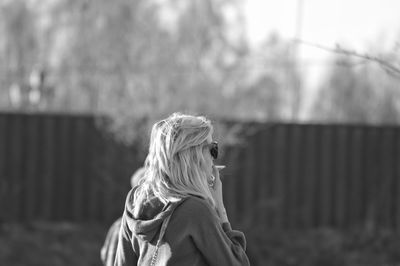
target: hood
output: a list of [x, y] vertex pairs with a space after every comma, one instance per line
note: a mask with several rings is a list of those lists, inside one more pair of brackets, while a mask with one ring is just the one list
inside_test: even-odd
[[161, 227], [163, 221], [173, 212], [175, 208], [183, 202], [183, 200], [176, 202], [165, 204], [159, 200], [155, 195], [151, 195], [146, 199], [140, 202], [134, 202], [134, 193], [137, 188], [133, 188], [128, 194], [125, 205], [125, 210], [128, 226], [133, 233], [138, 237], [146, 241], [152, 241], [156, 235]]

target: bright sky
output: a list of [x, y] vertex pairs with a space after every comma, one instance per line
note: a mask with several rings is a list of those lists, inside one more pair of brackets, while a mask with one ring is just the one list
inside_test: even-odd
[[[371, 54], [375, 51], [390, 50], [395, 44], [395, 39], [400, 40], [400, 0], [274, 0], [243, 0], [245, 16], [247, 21], [247, 27], [248, 37], [252, 43], [257, 44], [273, 31], [278, 33], [285, 38], [292, 39], [296, 38], [296, 31], [300, 20], [299, 40], [334, 48], [337, 43], [344, 48], [357, 51], [361, 53], [366, 52]], [[311, 102], [320, 80], [329, 64], [329, 57], [333, 54], [324, 50], [305, 45], [298, 45], [298, 56], [303, 74], [303, 81], [308, 94], [307, 101]], [[299, 4], [302, 8], [300, 13], [298, 8]]]
[[[282, 36], [288, 38], [294, 38], [296, 34], [297, 21], [301, 21], [300, 40], [331, 47], [335, 47], [336, 42], [344, 48], [353, 49], [362, 52], [366, 51], [370, 52], [376, 49], [385, 48], [390, 49], [394, 44], [394, 38], [400, 36], [400, 0], [275, 0], [245, 0], [244, 9], [247, 22], [247, 30], [251, 41], [257, 43], [272, 31], [276, 31]], [[320, 67], [330, 54], [317, 48], [300, 45], [299, 55], [308, 69]], [[298, 4], [302, 2], [302, 16], [298, 16]], [[305, 63], [310, 61], [315, 63]]]

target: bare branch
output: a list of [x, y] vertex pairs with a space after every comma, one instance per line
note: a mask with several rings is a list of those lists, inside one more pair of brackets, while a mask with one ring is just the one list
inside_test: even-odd
[[343, 48], [338, 45], [334, 48], [329, 47], [313, 43], [298, 39], [294, 39], [294, 42], [310, 46], [324, 50], [330, 52], [345, 55], [359, 58], [373, 62], [377, 63], [382, 67], [384, 68], [387, 73], [396, 77], [396, 78], [400, 78], [400, 68], [381, 58], [376, 56], [372, 56], [368, 54], [361, 54], [355, 51], [349, 50]]

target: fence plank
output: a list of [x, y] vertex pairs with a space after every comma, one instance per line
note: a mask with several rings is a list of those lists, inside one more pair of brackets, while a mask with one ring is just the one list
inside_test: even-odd
[[225, 152], [225, 156], [223, 159], [223, 164], [226, 165], [226, 169], [224, 169], [222, 173], [224, 188], [224, 201], [226, 205], [228, 215], [232, 220], [232, 224], [237, 226], [239, 223], [239, 215], [237, 212], [237, 207], [235, 203], [238, 196], [236, 195], [237, 189], [238, 179], [243, 179], [246, 177], [240, 176], [240, 167], [238, 163], [234, 163], [239, 161], [239, 156], [241, 149], [229, 146]]
[[287, 169], [288, 167], [287, 184], [288, 188], [287, 192], [288, 206], [288, 229], [301, 228], [304, 226], [301, 221], [302, 203], [301, 193], [302, 187], [300, 177], [302, 173], [303, 168], [300, 161], [301, 153], [301, 134], [300, 129], [298, 125], [293, 125], [289, 127], [289, 133], [287, 141], [288, 145], [288, 162]]
[[73, 211], [72, 216], [74, 220], [79, 221], [83, 221], [83, 208], [82, 206], [84, 201], [83, 198], [84, 189], [82, 180], [86, 177], [83, 176], [84, 172], [84, 165], [86, 161], [86, 157], [85, 155], [86, 151], [85, 142], [85, 134], [87, 133], [86, 126], [89, 121], [84, 117], [78, 119], [75, 124], [73, 131], [73, 138], [74, 140], [72, 144], [72, 159], [71, 166], [72, 164], [71, 175], [73, 176], [69, 177], [73, 180], [72, 189], [74, 193], [74, 196], [72, 200]]
[[367, 129], [365, 141], [366, 148], [365, 153], [365, 161], [366, 159], [365, 168], [365, 178], [363, 185], [364, 189], [363, 198], [364, 219], [367, 230], [372, 230], [376, 229], [377, 223], [378, 200], [379, 172], [380, 163], [381, 158], [378, 156], [379, 152], [379, 148], [378, 144], [379, 140], [378, 131], [376, 128], [372, 127]]
[[55, 122], [57, 118], [52, 116], [43, 116], [44, 128], [44, 136], [45, 136], [43, 145], [44, 163], [44, 168], [42, 184], [43, 185], [42, 212], [42, 216], [44, 219], [51, 220], [55, 219], [55, 215], [53, 211], [55, 204], [54, 196], [56, 192], [53, 186], [55, 179], [55, 162], [56, 152], [55, 154], [56, 146], [56, 124]]
[[66, 116], [63, 116], [59, 121], [59, 131], [58, 133], [59, 139], [57, 159], [57, 170], [56, 177], [58, 181], [57, 185], [59, 193], [58, 194], [59, 201], [58, 202], [58, 219], [65, 219], [69, 220], [73, 218], [72, 201], [72, 189], [71, 166], [71, 157], [72, 159], [71, 151], [73, 146], [72, 143], [71, 134], [72, 122], [73, 120]]
[[273, 153], [276, 157], [275, 163], [273, 168], [274, 172], [273, 177], [275, 181], [275, 185], [274, 189], [276, 198], [278, 202], [277, 207], [275, 214], [273, 228], [286, 228], [288, 220], [287, 210], [288, 206], [287, 197], [287, 191], [286, 189], [288, 172], [287, 157], [287, 151], [286, 153], [287, 145], [287, 128], [282, 125], [277, 125], [274, 130], [274, 144]]
[[12, 207], [10, 201], [11, 181], [8, 175], [8, 169], [7, 165], [9, 164], [7, 152], [9, 150], [8, 143], [7, 138], [8, 140], [8, 132], [7, 127], [10, 120], [9, 117], [3, 114], [0, 114], [0, 209], [4, 211], [0, 211], [0, 220], [7, 220], [11, 219], [10, 215]]
[[[88, 219], [95, 221], [101, 221], [101, 214], [99, 208], [101, 207], [99, 203], [101, 200], [99, 196], [99, 191], [101, 188], [101, 184], [99, 183], [99, 179], [97, 175], [95, 175], [96, 172], [95, 165], [89, 164], [88, 174], [87, 179], [87, 193], [88, 197], [87, 206], [87, 214]], [[90, 152], [87, 154], [89, 162], [92, 162], [95, 156], [94, 152], [96, 149], [95, 144], [95, 138], [89, 138], [86, 142], [87, 147]], [[93, 123], [90, 127], [90, 131], [92, 136], [96, 136], [96, 129]]]
[[15, 115], [11, 120], [9, 130], [10, 130], [8, 135], [10, 139], [10, 150], [8, 151], [10, 154], [10, 165], [11, 167], [9, 172], [13, 185], [11, 188], [12, 193], [13, 209], [12, 213], [14, 218], [20, 221], [23, 218], [22, 215], [24, 207], [23, 182], [22, 171], [25, 165], [23, 147], [24, 147], [23, 136], [23, 115]]
[[320, 195], [319, 204], [318, 208], [321, 210], [320, 213], [321, 216], [319, 225], [324, 226], [330, 226], [332, 217], [332, 203], [331, 199], [332, 191], [332, 166], [333, 158], [332, 160], [333, 146], [333, 133], [330, 127], [326, 127], [322, 129], [321, 142], [320, 148], [322, 149], [321, 152], [320, 185]]
[[398, 163], [400, 160], [400, 130], [396, 127], [396, 132], [393, 147], [394, 145], [395, 153], [394, 157], [395, 159], [395, 166], [394, 171], [395, 181], [395, 185], [393, 189], [393, 198], [394, 202], [393, 206], [393, 210], [392, 214], [395, 221], [395, 228], [399, 233], [400, 229], [400, 163]]
[[321, 208], [322, 204], [322, 197], [323, 193], [322, 188], [323, 181], [322, 174], [322, 170], [324, 162], [323, 161], [324, 159], [322, 155], [325, 143], [324, 144], [322, 140], [323, 130], [323, 126], [316, 126], [315, 139], [315, 144], [316, 148], [315, 152], [316, 156], [316, 162], [314, 171], [316, 176], [315, 183], [314, 199], [312, 207], [314, 211], [314, 215], [313, 219], [315, 227], [320, 227], [323, 222], [323, 208]]
[[[108, 164], [107, 168], [111, 168], [115, 165], [118, 165], [118, 163], [122, 163], [124, 154], [121, 154], [121, 150], [118, 145], [112, 145], [113, 143], [107, 139], [108, 143], [107, 148], [108, 146], [108, 152], [111, 152], [113, 155], [113, 160], [106, 163]], [[96, 183], [101, 184], [102, 187], [105, 186], [109, 187], [111, 190], [114, 189], [111, 184], [114, 184], [110, 179], [120, 178], [124, 177], [120, 169], [116, 169], [115, 176], [110, 176], [110, 173], [106, 172], [100, 177], [100, 175], [93, 175], [94, 178], [99, 178], [100, 180]], [[111, 200], [111, 193], [107, 194], [109, 195], [99, 196], [99, 198], [102, 202], [103, 208], [101, 208], [99, 216], [106, 219], [106, 215], [104, 215], [107, 210], [112, 207], [113, 202]], [[100, 137], [96, 137], [93, 146], [98, 146], [101, 142]], [[126, 181], [126, 187], [129, 187], [129, 183]], [[103, 189], [99, 189], [99, 192], [105, 191]], [[102, 136], [104, 140], [107, 137]]]
[[358, 227], [361, 225], [359, 223], [362, 219], [362, 211], [363, 201], [362, 196], [364, 177], [364, 162], [363, 158], [365, 146], [364, 136], [365, 132], [364, 128], [358, 127], [354, 127], [351, 131], [349, 136], [349, 155], [348, 157], [350, 161], [349, 164], [349, 176], [348, 201], [345, 203], [348, 204], [348, 227]]
[[[242, 182], [240, 187], [240, 191], [238, 191], [238, 195], [243, 194], [243, 204], [241, 207], [241, 212], [238, 214], [243, 217], [243, 221], [246, 226], [251, 226], [254, 220], [255, 216], [255, 210], [257, 209], [256, 202], [256, 185], [257, 187], [256, 178], [255, 163], [257, 159], [253, 148], [254, 142], [254, 138], [248, 138], [248, 145], [245, 150], [244, 157], [242, 158], [244, 163], [242, 171], [243, 174], [241, 178], [243, 182]], [[248, 206], [253, 206], [253, 208], [248, 208]]]
[[384, 128], [380, 130], [380, 148], [381, 166], [379, 170], [379, 181], [380, 185], [379, 196], [379, 204], [378, 211], [379, 227], [388, 228], [393, 228], [393, 223], [391, 219], [392, 202], [391, 198], [393, 197], [392, 190], [395, 184], [394, 181], [394, 169], [396, 166], [396, 161], [394, 161], [394, 145], [393, 147], [394, 139], [394, 130], [391, 128]]
[[317, 203], [317, 189], [318, 185], [317, 166], [319, 164], [318, 147], [318, 140], [317, 136], [318, 128], [315, 126], [307, 126], [304, 130], [305, 137], [304, 140], [304, 148], [302, 156], [304, 160], [304, 177], [303, 175], [304, 182], [303, 195], [304, 193], [303, 212], [303, 220], [305, 228], [314, 228], [317, 224], [317, 212], [315, 206], [316, 201]]
[[27, 139], [26, 145], [26, 167], [24, 167], [24, 173], [23, 173], [25, 181], [24, 183], [25, 189], [25, 205], [24, 220], [31, 220], [35, 219], [35, 213], [38, 200], [37, 197], [38, 193], [37, 184], [38, 186], [37, 180], [39, 176], [38, 173], [38, 165], [39, 151], [38, 147], [39, 143], [39, 130], [38, 117], [32, 116], [25, 120], [26, 126], [24, 139]]
[[259, 224], [263, 224], [269, 227], [271, 226], [272, 219], [271, 216], [274, 215], [274, 210], [276, 207], [274, 203], [273, 186], [272, 178], [273, 168], [272, 151], [271, 153], [272, 144], [271, 126], [267, 126], [259, 135], [259, 140], [255, 141], [258, 143], [257, 148], [260, 162], [255, 167], [259, 168], [257, 180], [260, 180], [258, 184], [259, 202], [260, 209], [259, 216]]
[[335, 169], [334, 181], [333, 184], [335, 188], [334, 203], [334, 226], [340, 228], [344, 228], [347, 221], [346, 212], [347, 214], [346, 205], [348, 192], [348, 166], [347, 164], [350, 159], [349, 156], [347, 138], [348, 140], [348, 127], [341, 126], [336, 129], [336, 145], [335, 160], [337, 163]]

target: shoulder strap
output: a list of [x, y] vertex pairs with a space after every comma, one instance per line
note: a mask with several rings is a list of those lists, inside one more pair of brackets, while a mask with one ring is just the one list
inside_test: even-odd
[[170, 219], [172, 215], [172, 211], [165, 219], [162, 224], [159, 237], [156, 246], [156, 248], [151, 260], [151, 266], [155, 266], [156, 261], [158, 254], [158, 250], [165, 233], [167, 227]]
[[180, 200], [179, 204], [175, 205], [171, 212], [165, 219], [162, 224], [160, 231], [159, 237], [157, 242], [155, 251], [152, 257], [150, 266], [155, 266], [156, 261], [157, 259], [159, 246], [160, 246], [170, 219], [176, 207], [183, 203], [187, 198], [188, 197], [185, 197]]

